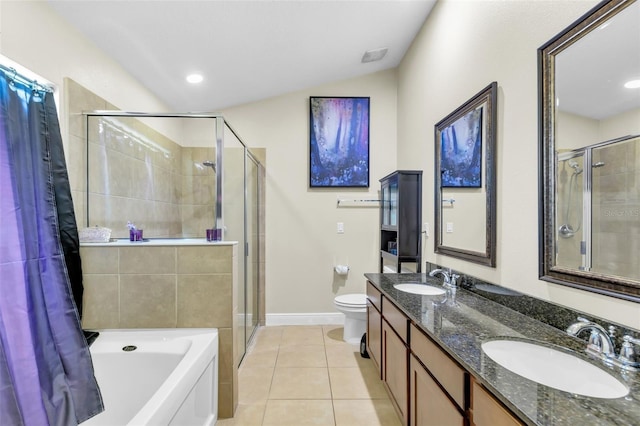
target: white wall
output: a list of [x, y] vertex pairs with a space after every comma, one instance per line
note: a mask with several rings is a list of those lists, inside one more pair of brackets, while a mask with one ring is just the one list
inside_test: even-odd
[[[0, 53], [56, 84], [61, 92], [64, 77], [69, 77], [95, 93], [120, 109], [135, 111], [162, 112], [169, 111], [166, 106], [113, 60], [62, 20], [48, 5], [46, 1], [0, 1]], [[66, 117], [64, 99], [58, 106], [60, 117]], [[170, 129], [159, 129], [168, 136], [178, 140], [177, 135]], [[60, 121], [63, 138], [67, 132], [65, 120]]]
[[426, 260], [461, 270], [478, 277], [538, 297], [616, 321], [636, 328], [640, 328], [640, 317], [637, 304], [553, 284], [538, 280], [538, 151], [537, 49], [595, 5], [598, 1], [459, 1], [443, 0], [438, 2], [399, 68], [398, 109], [398, 168], [416, 168], [425, 170], [423, 220], [433, 223], [433, 206], [428, 200], [433, 200], [433, 155], [434, 125], [492, 81], [498, 81], [497, 168], [497, 268], [490, 268], [435, 254], [432, 239], [426, 241], [424, 255]]
[[[334, 295], [365, 291], [364, 273], [378, 271], [379, 209], [368, 207], [337, 207], [337, 195], [347, 198], [378, 197], [379, 179], [396, 169], [396, 92], [397, 84], [395, 71], [386, 71], [359, 78], [318, 87], [222, 111], [224, 116], [240, 134], [246, 144], [266, 148], [266, 314], [336, 312], [333, 303]], [[309, 189], [309, 96], [370, 96], [370, 189]], [[333, 268], [336, 263], [349, 265], [351, 269], [346, 280], [334, 276]], [[345, 234], [336, 234], [337, 222], [344, 222]]]

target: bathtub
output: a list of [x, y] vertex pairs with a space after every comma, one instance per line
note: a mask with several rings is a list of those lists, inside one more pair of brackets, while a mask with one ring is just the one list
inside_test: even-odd
[[142, 425], [214, 425], [217, 419], [218, 381], [218, 329], [157, 329], [149, 330], [131, 329], [127, 330], [99, 330], [100, 334], [90, 348], [97, 381], [104, 401], [105, 411], [81, 424], [95, 426]]

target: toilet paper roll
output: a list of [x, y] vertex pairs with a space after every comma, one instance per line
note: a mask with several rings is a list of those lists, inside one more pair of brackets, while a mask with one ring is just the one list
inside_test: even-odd
[[348, 273], [349, 269], [349, 267], [345, 265], [336, 265], [334, 269], [337, 274], [340, 275], [345, 275]]

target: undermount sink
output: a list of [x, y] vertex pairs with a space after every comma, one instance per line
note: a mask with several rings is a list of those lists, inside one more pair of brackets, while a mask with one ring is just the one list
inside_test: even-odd
[[628, 387], [604, 370], [569, 353], [533, 343], [517, 340], [493, 340], [481, 344], [482, 349], [487, 356], [503, 367], [525, 378], [552, 388], [579, 395], [591, 397], [613, 399], [626, 396], [629, 391]]
[[440, 288], [424, 284], [418, 283], [404, 283], [400, 284], [395, 284], [394, 287], [398, 290], [409, 293], [423, 295], [440, 295], [445, 293], [445, 290]]

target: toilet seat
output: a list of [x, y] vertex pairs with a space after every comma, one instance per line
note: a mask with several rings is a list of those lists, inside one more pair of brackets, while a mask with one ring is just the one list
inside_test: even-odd
[[335, 297], [334, 301], [337, 306], [341, 306], [347, 308], [366, 308], [367, 304], [366, 300], [367, 300], [366, 294], [346, 294]]

